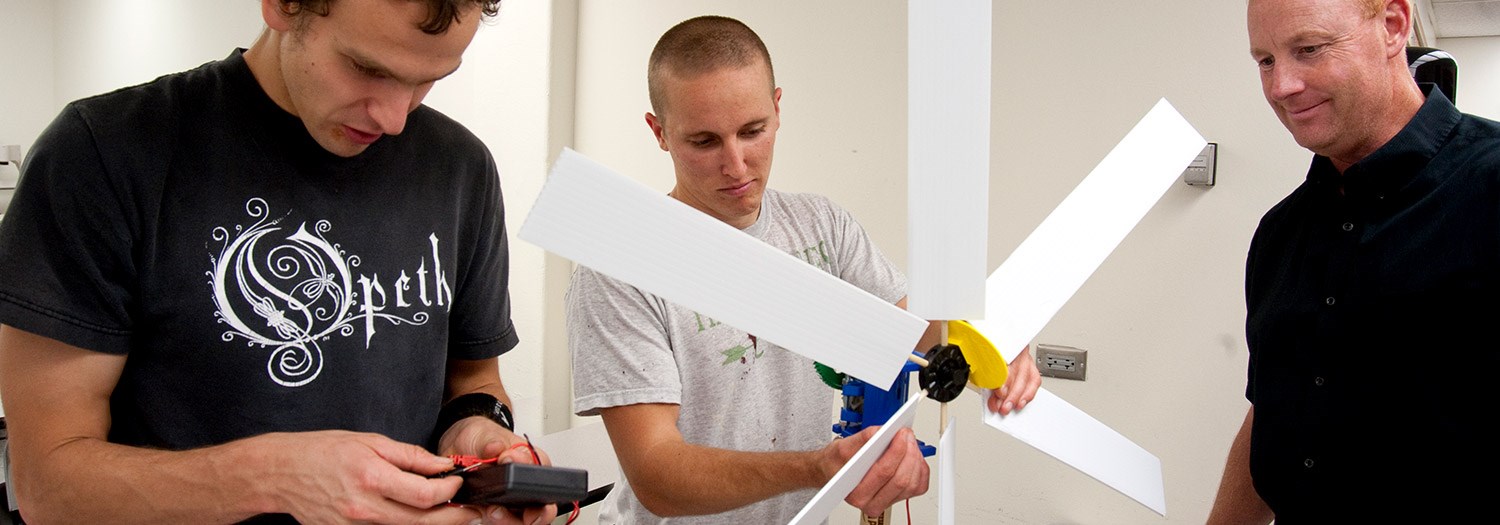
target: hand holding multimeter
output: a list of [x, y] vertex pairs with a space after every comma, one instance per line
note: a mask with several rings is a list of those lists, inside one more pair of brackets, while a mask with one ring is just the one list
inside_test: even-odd
[[519, 508], [579, 502], [588, 495], [587, 470], [519, 463], [499, 463], [496, 458], [482, 459], [466, 456], [455, 456], [455, 469], [438, 475], [442, 477], [455, 475], [463, 477], [464, 483], [452, 499], [453, 504], [499, 505], [511, 508]]
[[[546, 466], [543, 455], [531, 443], [528, 436], [524, 442], [516, 443], [512, 434], [509, 439], [495, 433], [496, 425], [471, 424], [482, 416], [510, 433], [512, 428], [508, 408], [492, 396], [480, 394], [467, 394], [445, 404], [436, 427], [444, 430], [433, 434], [442, 436], [431, 446], [465, 454], [481, 454], [480, 456], [450, 455], [455, 468], [433, 477], [460, 476], [464, 481], [450, 500], [450, 504], [501, 507], [519, 515], [529, 515], [540, 509], [545, 515], [557, 511], [544, 508], [552, 504], [573, 504], [574, 512], [569, 518], [569, 524], [577, 517], [579, 502], [588, 496], [587, 471]], [[505, 440], [513, 443], [508, 449], [498, 450]], [[516, 456], [517, 449], [524, 449], [529, 458]]]

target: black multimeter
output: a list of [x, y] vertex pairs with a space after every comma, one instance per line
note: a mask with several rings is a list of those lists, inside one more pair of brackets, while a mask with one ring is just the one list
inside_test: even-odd
[[520, 463], [501, 463], [487, 465], [460, 473], [465, 482], [452, 499], [453, 504], [498, 505], [515, 508], [541, 506], [548, 504], [566, 504], [584, 500], [588, 495], [587, 470]]

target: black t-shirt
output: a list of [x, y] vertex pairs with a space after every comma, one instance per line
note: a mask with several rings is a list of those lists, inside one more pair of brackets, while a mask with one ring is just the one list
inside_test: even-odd
[[1326, 157], [1315, 157], [1306, 182], [1264, 216], [1251, 246], [1246, 277], [1250, 363], [1246, 397], [1255, 405], [1250, 458], [1256, 490], [1277, 514], [1277, 523], [1443, 522], [1447, 519], [1489, 514], [1498, 485], [1493, 476], [1500, 463], [1500, 449], [1488, 430], [1500, 396], [1489, 378], [1500, 366], [1495, 324], [1500, 317], [1500, 123], [1461, 114], [1435, 90], [1411, 122], [1388, 143], [1340, 175]]
[[274, 431], [334, 429], [375, 432], [420, 445], [430, 434], [443, 396], [446, 358], [483, 359], [501, 354], [516, 345], [507, 293], [507, 253], [499, 180], [493, 159], [478, 139], [454, 121], [425, 106], [411, 112], [403, 134], [381, 138], [358, 156], [342, 159], [318, 147], [301, 123], [265, 96], [237, 50], [224, 60], [68, 105], [37, 141], [12, 207], [0, 227], [0, 322], [93, 351], [128, 356], [112, 400], [112, 442], [172, 449], [193, 448]]

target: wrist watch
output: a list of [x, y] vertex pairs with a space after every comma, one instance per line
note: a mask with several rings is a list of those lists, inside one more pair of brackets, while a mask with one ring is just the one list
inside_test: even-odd
[[480, 416], [491, 420], [508, 430], [514, 432], [514, 426], [512, 414], [507, 405], [500, 401], [495, 396], [485, 393], [469, 393], [453, 399], [444, 404], [440, 411], [431, 439], [431, 448], [435, 448], [442, 435], [453, 425], [464, 418], [475, 416]]

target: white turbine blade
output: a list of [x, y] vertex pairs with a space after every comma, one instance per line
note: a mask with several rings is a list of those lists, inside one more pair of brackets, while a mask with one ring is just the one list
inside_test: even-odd
[[877, 386], [890, 387], [927, 326], [926, 321], [678, 201], [612, 171], [567, 148], [559, 157], [518, 236], [554, 253], [750, 333]]
[[817, 524], [822, 523], [845, 497], [855, 488], [893, 440], [897, 430], [910, 427], [916, 413], [914, 407], [923, 397], [919, 395], [912, 395], [905, 403], [844, 465], [814, 496], [789, 523], [789, 525]]
[[986, 320], [970, 322], [993, 342], [1008, 363], [1034, 338], [1177, 179], [1185, 167], [1206, 145], [1205, 139], [1163, 98], [996, 270], [986, 282]]
[[984, 423], [1000, 430], [1106, 484], [1163, 516], [1167, 513], [1160, 459], [1127, 438], [1043, 388], [1025, 408], [1003, 417], [985, 409]]
[[990, 142], [991, 0], [909, 1], [908, 110], [908, 229], [909, 277], [908, 310], [924, 319], [976, 319], [985, 317], [984, 282], [987, 270], [989, 151]]
[[955, 458], [956, 446], [955, 442], [956, 418], [950, 417], [939, 440], [936, 451], [938, 468], [938, 524], [943, 525], [953, 525], [956, 519], [955, 512], [955, 494], [956, 490], [955, 467]]

